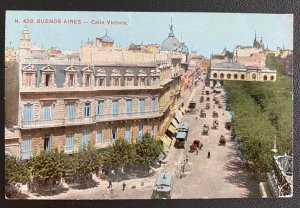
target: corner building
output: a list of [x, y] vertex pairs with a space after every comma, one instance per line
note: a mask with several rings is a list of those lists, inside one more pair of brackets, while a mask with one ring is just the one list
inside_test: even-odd
[[[88, 46], [93, 49], [86, 51], [81, 51], [79, 59], [72, 59], [60, 55], [56, 57], [52, 56], [31, 57], [30, 48], [26, 47], [26, 53], [19, 53], [18, 62], [15, 66], [16, 70], [10, 70], [10, 74], [19, 76], [18, 89], [18, 108], [13, 107], [17, 113], [17, 118], [7, 115], [7, 120], [13, 121], [13, 127], [17, 132], [19, 137], [13, 148], [19, 147], [20, 159], [27, 159], [42, 150], [48, 151], [52, 148], [58, 148], [68, 154], [75, 153], [84, 148], [91, 142], [95, 144], [96, 148], [104, 148], [113, 143], [118, 139], [125, 139], [133, 143], [141, 139], [144, 134], [149, 134], [154, 139], [161, 139], [182, 102], [180, 82], [180, 78], [183, 71], [180, 64], [182, 58], [180, 54], [166, 53], [151, 54], [147, 53], [133, 53], [125, 49], [116, 48], [112, 47], [113, 41], [106, 33], [106, 38], [96, 38], [96, 44], [88, 41]], [[114, 60], [102, 59], [97, 59], [99, 53], [104, 54], [108, 57], [114, 57]], [[28, 46], [29, 32], [26, 28], [26, 46]], [[8, 88], [16, 83], [7, 83]], [[112, 44], [99, 44], [99, 42], [108, 42]], [[9, 99], [16, 99], [13, 95]], [[22, 34], [21, 45], [24, 38]], [[120, 53], [121, 59], [117, 58]], [[143, 57], [137, 60], [136, 57]], [[5, 149], [9, 149], [8, 144]]]

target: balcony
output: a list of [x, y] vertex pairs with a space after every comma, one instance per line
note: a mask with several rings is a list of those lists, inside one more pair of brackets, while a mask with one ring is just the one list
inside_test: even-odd
[[45, 128], [49, 128], [67, 126], [81, 125], [90, 124], [94, 124], [100, 122], [116, 121], [127, 120], [146, 119], [159, 117], [163, 115], [163, 113], [159, 111], [155, 111], [153, 112], [135, 112], [130, 114], [126, 113], [116, 114], [118, 115], [111, 114], [101, 115], [97, 115], [89, 117], [88, 119], [83, 117], [69, 118], [53, 119], [55, 120], [45, 122], [44, 120], [24, 121], [22, 119], [22, 129], [30, 129]]

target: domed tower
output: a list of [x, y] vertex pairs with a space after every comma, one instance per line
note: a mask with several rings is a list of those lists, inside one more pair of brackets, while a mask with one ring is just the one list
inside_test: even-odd
[[30, 52], [30, 45], [29, 30], [26, 28], [24, 28], [21, 35], [20, 42], [20, 50], [19, 59], [22, 60], [27, 57], [29, 56]]
[[167, 38], [162, 42], [161, 47], [161, 51], [180, 52], [184, 49], [182, 45], [177, 39], [174, 34], [173, 30], [173, 26], [171, 22], [171, 25], [168, 27], [170, 28], [170, 32]]

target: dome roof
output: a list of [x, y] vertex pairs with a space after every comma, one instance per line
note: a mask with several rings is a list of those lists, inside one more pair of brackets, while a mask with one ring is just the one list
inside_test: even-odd
[[181, 52], [186, 53], [188, 52], [188, 48], [187, 47], [184, 43], [180, 43], [175, 36], [173, 32], [173, 27], [174, 26], [170, 25], [170, 32], [167, 38], [162, 42], [161, 47], [161, 51]]
[[106, 36], [101, 37], [101, 40], [104, 42], [109, 42], [113, 43], [114, 42], [108, 35], [104, 35]]

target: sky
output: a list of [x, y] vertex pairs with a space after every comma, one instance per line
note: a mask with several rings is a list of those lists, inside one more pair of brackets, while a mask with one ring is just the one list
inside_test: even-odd
[[[79, 50], [81, 44], [99, 37], [104, 36], [107, 29], [107, 34], [112, 38], [117, 46], [128, 47], [130, 43], [141, 44], [161, 44], [170, 32], [169, 27], [172, 18], [173, 29], [175, 36], [179, 41], [185, 42], [189, 49], [195, 51], [199, 54], [209, 57], [213, 53], [220, 53], [226, 45], [227, 50], [233, 51], [233, 49], [237, 44], [250, 47], [253, 43], [255, 31], [259, 40], [263, 36], [263, 42], [269, 49], [274, 50], [278, 47], [289, 49], [293, 49], [293, 14], [253, 14], [231, 13], [194, 13], [172, 12], [89, 12], [75, 11], [69, 12], [63, 11], [6, 11], [5, 46], [10, 47], [19, 48], [21, 33], [26, 26], [30, 34], [31, 44], [36, 44], [44, 49], [47, 49], [53, 46], [65, 50]], [[125, 25], [117, 25], [107, 24], [109, 20], [118, 21], [128, 23]], [[61, 22], [59, 23], [40, 23], [41, 20], [50, 19]], [[80, 20], [80, 24], [75, 24], [65, 23], [66, 20]], [[104, 24], [92, 24], [95, 20], [104, 22]]]

